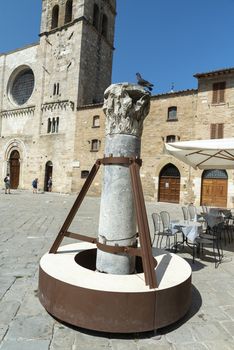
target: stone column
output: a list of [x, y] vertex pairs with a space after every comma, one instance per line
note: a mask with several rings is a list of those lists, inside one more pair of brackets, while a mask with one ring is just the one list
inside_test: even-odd
[[[141, 86], [127, 83], [111, 85], [105, 92], [103, 109], [106, 116], [106, 129], [105, 156], [122, 157], [140, 157], [141, 142], [141, 138], [143, 127], [143, 122], [149, 111], [150, 105], [150, 94], [145, 91]], [[133, 246], [136, 244], [136, 221], [130, 173], [129, 167], [125, 165], [104, 165], [104, 171], [101, 201], [98, 238], [100, 242], [108, 245]], [[98, 271], [107, 273], [118, 274], [130, 274], [135, 272], [135, 258], [125, 254], [111, 254], [98, 250], [96, 267]]]

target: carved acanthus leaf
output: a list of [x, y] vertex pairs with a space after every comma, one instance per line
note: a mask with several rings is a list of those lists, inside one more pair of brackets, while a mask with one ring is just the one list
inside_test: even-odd
[[109, 87], [105, 92], [104, 97], [104, 102], [103, 109], [106, 116], [106, 135], [111, 134], [127, 134], [135, 136], [141, 137], [143, 128], [143, 122], [146, 116], [148, 115], [150, 106], [150, 94], [144, 90], [141, 86], [127, 83], [121, 84], [114, 84]]

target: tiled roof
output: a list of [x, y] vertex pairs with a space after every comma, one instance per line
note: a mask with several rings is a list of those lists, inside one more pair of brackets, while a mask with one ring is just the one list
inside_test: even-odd
[[167, 97], [175, 96], [178, 95], [183, 94], [181, 95], [186, 94], [197, 93], [198, 90], [196, 89], [185, 89], [187, 90], [172, 91], [164, 93], [154, 95], [151, 97], [152, 99], [164, 96]]
[[222, 75], [227, 74], [234, 73], [234, 67], [230, 67], [232, 68], [226, 68], [218, 70], [211, 71], [203, 73], [196, 73], [194, 76], [194, 77], [199, 78], [207, 77], [212, 76]]

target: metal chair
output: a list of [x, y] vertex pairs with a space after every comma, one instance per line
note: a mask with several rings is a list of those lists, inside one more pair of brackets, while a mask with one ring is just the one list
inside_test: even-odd
[[158, 246], [158, 244], [160, 233], [160, 215], [157, 213], [152, 213], [152, 216], [154, 228], [154, 234], [153, 239], [151, 243], [151, 245], [152, 247], [156, 238], [157, 235], [157, 241], [156, 246]]
[[209, 213], [208, 212], [208, 207], [206, 205], [202, 205], [202, 212], [205, 214]]
[[227, 209], [222, 212], [224, 219], [224, 228], [223, 233], [224, 239], [224, 243], [226, 246], [226, 236], [227, 234], [228, 243], [231, 243], [232, 239], [233, 225], [233, 219], [231, 211]]
[[[170, 244], [170, 237], [173, 237], [174, 239], [174, 243], [173, 247], [175, 248], [175, 253], [177, 250], [177, 234], [178, 230], [177, 230], [173, 232], [169, 213], [166, 211], [162, 211], [161, 210], [160, 215], [162, 226], [162, 233], [161, 231], [160, 235], [166, 237], [166, 250], [168, 246], [168, 248], [171, 249]], [[162, 238], [161, 241], [162, 243]], [[169, 246], [168, 244], [169, 242]]]
[[188, 207], [189, 219], [192, 221], [196, 221], [197, 219], [197, 213], [196, 208], [193, 204], [189, 204]]
[[182, 209], [184, 221], [188, 221], [189, 219], [189, 217], [188, 208], [184, 206], [182, 206]]
[[[204, 247], [211, 247], [213, 251], [215, 262], [215, 267], [219, 267], [218, 266], [221, 262], [223, 255], [223, 253], [221, 241], [221, 235], [223, 231], [224, 227], [224, 223], [222, 222], [213, 227], [209, 232], [211, 233], [212, 231], [212, 235], [208, 234], [209, 238], [205, 237], [205, 235], [202, 235], [196, 238], [196, 239], [193, 246], [193, 263], [195, 259], [195, 251], [200, 256], [202, 251], [203, 254], [204, 252]], [[215, 257], [218, 256], [218, 259]], [[216, 253], [217, 250], [217, 255]]]

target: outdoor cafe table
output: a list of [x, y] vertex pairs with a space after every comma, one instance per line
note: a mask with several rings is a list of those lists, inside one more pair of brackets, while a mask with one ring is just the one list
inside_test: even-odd
[[231, 215], [231, 211], [230, 209], [222, 208], [215, 207], [212, 207], [208, 208], [208, 214], [213, 215], [219, 216], [223, 216], [225, 217]]
[[204, 218], [207, 224], [210, 228], [212, 228], [225, 220], [225, 215], [219, 215], [217, 214], [221, 212], [211, 211], [208, 213], [203, 213], [202, 215]]
[[186, 221], [183, 220], [179, 221], [171, 221], [171, 224], [172, 232], [175, 233], [179, 230], [181, 230], [184, 236], [186, 242], [188, 240], [193, 243], [194, 243], [195, 239], [199, 236], [200, 233], [202, 233], [202, 224], [194, 221]]

